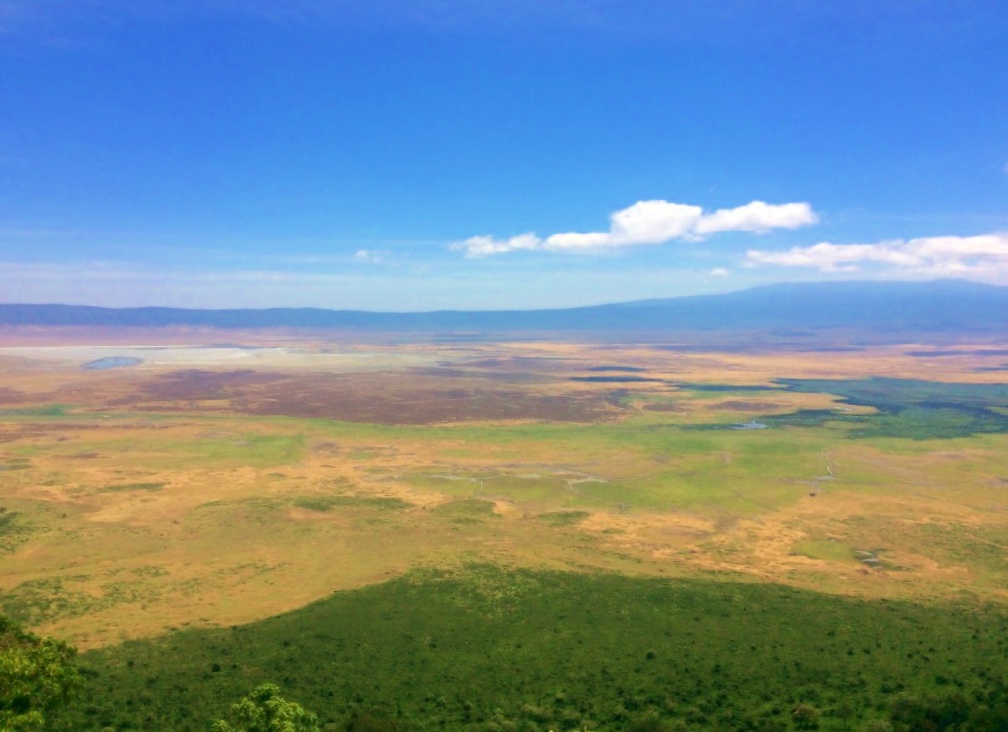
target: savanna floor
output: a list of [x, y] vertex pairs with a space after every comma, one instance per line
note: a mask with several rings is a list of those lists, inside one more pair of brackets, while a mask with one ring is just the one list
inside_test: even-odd
[[89, 648], [184, 627], [235, 625], [275, 615], [344, 589], [375, 583], [417, 568], [449, 568], [475, 561], [538, 569], [609, 570], [635, 575], [697, 577], [775, 583], [851, 596], [1005, 601], [1008, 584], [1008, 351], [995, 344], [848, 346], [823, 350], [786, 345], [699, 348], [685, 341], [627, 345], [526, 339], [502, 342], [450, 340], [360, 342], [338, 334], [163, 332], [119, 334], [32, 331], [3, 334], [0, 347], [0, 596], [3, 612], [38, 630]]

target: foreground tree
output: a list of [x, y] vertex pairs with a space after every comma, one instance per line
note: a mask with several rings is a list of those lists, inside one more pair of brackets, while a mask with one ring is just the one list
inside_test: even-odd
[[76, 666], [76, 649], [63, 642], [50, 638], [43, 638], [24, 631], [13, 621], [0, 616], [0, 729], [4, 732], [18, 732], [43, 728], [47, 712], [67, 701], [71, 693], [80, 684], [80, 676]]
[[231, 711], [237, 727], [224, 720], [218, 720], [212, 727], [213, 732], [320, 732], [316, 715], [305, 710], [296, 703], [287, 701], [281, 697], [279, 687], [273, 684], [263, 684], [255, 689], [251, 694], [233, 706]]

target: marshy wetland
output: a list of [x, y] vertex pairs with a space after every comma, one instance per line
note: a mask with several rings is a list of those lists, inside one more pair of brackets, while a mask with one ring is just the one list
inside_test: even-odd
[[[827, 352], [524, 340], [492, 342], [469, 339], [371, 343], [259, 333], [232, 334], [227, 345], [151, 339], [147, 345], [3, 344], [0, 353], [0, 601], [6, 616], [77, 645], [94, 679], [85, 699], [59, 723], [66, 729], [201, 729], [254, 683], [274, 679], [337, 725], [363, 711], [402, 726], [490, 729], [625, 728], [646, 718], [694, 729], [786, 729], [802, 724], [797, 705], [811, 706], [824, 730], [892, 717], [893, 698], [959, 694], [1003, 694], [1008, 586], [1008, 389], [1003, 382], [1003, 350], [989, 344], [865, 346]], [[177, 717], [182, 698], [198, 700], [204, 715]]]

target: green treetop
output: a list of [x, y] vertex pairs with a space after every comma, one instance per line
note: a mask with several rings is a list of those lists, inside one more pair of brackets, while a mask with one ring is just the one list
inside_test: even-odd
[[235, 726], [224, 720], [218, 720], [212, 727], [213, 732], [320, 732], [316, 715], [303, 709], [299, 704], [281, 698], [279, 686], [267, 683], [258, 687], [248, 696], [232, 707], [232, 716], [235, 721]]
[[18, 732], [39, 729], [44, 726], [46, 713], [66, 701], [70, 693], [81, 681], [75, 662], [76, 649], [63, 642], [50, 638], [42, 638], [24, 631], [12, 621], [0, 615], [0, 732]]

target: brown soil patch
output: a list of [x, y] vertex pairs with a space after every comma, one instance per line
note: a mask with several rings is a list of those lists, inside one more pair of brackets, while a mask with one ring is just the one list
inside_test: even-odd
[[0, 387], [0, 405], [15, 404], [23, 403], [29, 400], [26, 394], [20, 391], [5, 387]]
[[681, 413], [685, 411], [680, 404], [674, 403], [668, 403], [655, 402], [642, 404], [642, 408], [646, 411], [659, 412], [666, 412]]
[[615, 417], [622, 411], [607, 401], [604, 394], [580, 391], [567, 393], [509, 386], [493, 380], [456, 378], [447, 386], [443, 377], [401, 372], [339, 374], [310, 373], [296, 375], [272, 372], [187, 370], [158, 375], [135, 385], [137, 396], [113, 401], [114, 405], [145, 411], [204, 411], [277, 416], [290, 416], [388, 424], [424, 424], [480, 420], [541, 420], [571, 422], [587, 422]]
[[177, 400], [192, 401], [215, 400], [239, 396], [251, 387], [272, 383], [289, 377], [277, 374], [243, 370], [225, 371], [221, 372], [195, 369], [187, 369], [162, 375], [142, 385], [140, 391], [146, 397], [161, 400]]

